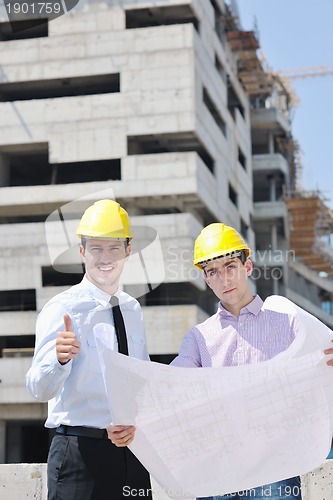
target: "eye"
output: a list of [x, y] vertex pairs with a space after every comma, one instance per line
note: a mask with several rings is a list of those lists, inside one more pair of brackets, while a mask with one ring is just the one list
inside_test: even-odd
[[217, 275], [217, 271], [214, 269], [210, 270], [207, 273], [208, 277], [212, 278], [216, 276]]

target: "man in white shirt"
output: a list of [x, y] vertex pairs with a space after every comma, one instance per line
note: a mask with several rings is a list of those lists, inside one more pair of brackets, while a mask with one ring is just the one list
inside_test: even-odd
[[48, 458], [48, 500], [116, 500], [139, 495], [148, 499], [152, 498], [149, 474], [127, 447], [134, 438], [135, 428], [131, 426], [113, 426], [95, 342], [94, 329], [97, 325], [107, 330], [114, 341], [114, 348], [125, 354], [144, 360], [149, 360], [141, 308], [136, 300], [118, 289], [120, 276], [131, 251], [132, 228], [127, 212], [114, 200], [101, 200], [86, 209], [76, 233], [81, 239], [80, 253], [85, 266], [85, 276], [80, 283], [57, 295], [45, 305], [37, 320], [35, 353], [31, 367], [26, 376], [27, 386], [34, 397], [40, 401], [48, 401], [48, 416], [45, 426], [57, 429], [51, 445]]

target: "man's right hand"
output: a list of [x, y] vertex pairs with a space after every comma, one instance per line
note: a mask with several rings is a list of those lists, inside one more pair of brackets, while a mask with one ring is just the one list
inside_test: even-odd
[[57, 358], [60, 364], [64, 365], [65, 364], [72, 359], [74, 359], [80, 350], [80, 343], [77, 339], [75, 334], [72, 330], [72, 323], [71, 319], [68, 314], [64, 314], [64, 324], [65, 326], [64, 331], [59, 332], [56, 339], [56, 348]]

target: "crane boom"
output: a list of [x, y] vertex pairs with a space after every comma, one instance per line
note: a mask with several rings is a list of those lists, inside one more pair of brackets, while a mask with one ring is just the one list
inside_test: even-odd
[[277, 71], [271, 72], [275, 75], [285, 77], [291, 80], [306, 78], [321, 77], [331, 75], [333, 75], [333, 65], [322, 65], [310, 67], [300, 68]]

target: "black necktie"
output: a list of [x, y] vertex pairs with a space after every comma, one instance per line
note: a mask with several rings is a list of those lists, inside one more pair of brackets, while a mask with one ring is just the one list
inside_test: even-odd
[[111, 296], [110, 302], [112, 307], [114, 322], [115, 330], [117, 338], [118, 344], [118, 351], [123, 354], [128, 355], [128, 346], [125, 327], [123, 317], [120, 309], [119, 302], [118, 298], [115, 296]]

